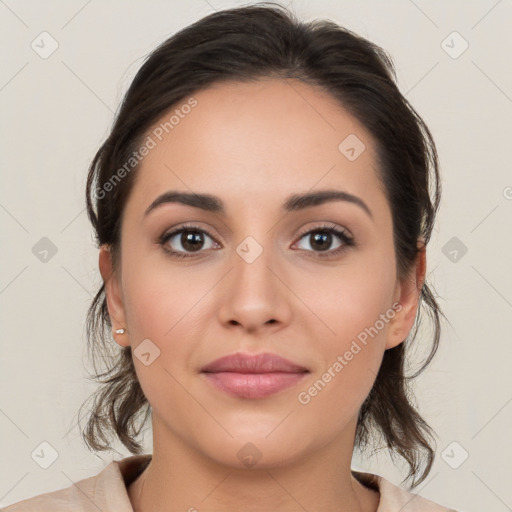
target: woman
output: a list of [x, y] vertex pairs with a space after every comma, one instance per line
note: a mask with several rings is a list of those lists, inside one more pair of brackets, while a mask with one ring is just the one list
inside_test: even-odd
[[[333, 510], [345, 512], [444, 511], [449, 509], [392, 484], [382, 476], [350, 470], [353, 451], [379, 439], [408, 463], [414, 487], [426, 479], [434, 460], [433, 433], [411, 402], [405, 369], [405, 351], [414, 340], [422, 306], [435, 324], [431, 351], [421, 371], [430, 363], [439, 343], [439, 308], [425, 280], [426, 251], [440, 199], [437, 153], [428, 128], [396, 87], [392, 62], [382, 48], [331, 22], [301, 23], [279, 5], [257, 5], [217, 12], [188, 27], [158, 46], [139, 70], [124, 99], [111, 132], [91, 163], [87, 185], [87, 210], [97, 236], [100, 270], [104, 283], [89, 309], [88, 332], [94, 357], [107, 361], [112, 337], [121, 348], [111, 366], [97, 376], [102, 381], [83, 436], [94, 451], [109, 450], [112, 432], [133, 454], [74, 486], [8, 506], [6, 511], [130, 511]], [[144, 454], [136, 438], [151, 412], [154, 453]]]

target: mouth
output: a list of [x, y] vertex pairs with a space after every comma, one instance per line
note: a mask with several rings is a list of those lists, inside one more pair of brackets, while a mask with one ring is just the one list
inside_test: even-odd
[[311, 372], [306, 368], [274, 354], [266, 353], [254, 355], [235, 353], [216, 360], [201, 369], [201, 374], [217, 389], [236, 397], [256, 399], [265, 397], [276, 393], [296, 384]]

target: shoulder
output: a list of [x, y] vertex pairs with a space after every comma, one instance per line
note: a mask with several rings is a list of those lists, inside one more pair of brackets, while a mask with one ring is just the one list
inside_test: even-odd
[[112, 461], [98, 474], [76, 482], [67, 488], [35, 496], [2, 508], [0, 512], [99, 512], [134, 512], [128, 496], [126, 483], [133, 478], [133, 474], [148, 461], [148, 455], [137, 455], [125, 458], [120, 461]]
[[380, 496], [379, 506], [376, 512], [458, 512], [453, 509], [439, 504], [393, 484], [382, 476], [373, 475], [379, 490]]

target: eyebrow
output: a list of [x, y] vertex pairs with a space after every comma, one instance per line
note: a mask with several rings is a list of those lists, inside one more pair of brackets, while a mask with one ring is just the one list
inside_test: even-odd
[[[347, 192], [338, 190], [323, 190], [310, 193], [290, 195], [282, 205], [283, 212], [293, 212], [335, 201], [345, 201], [356, 205], [362, 209], [367, 215], [373, 219], [373, 214], [365, 202], [360, 198]], [[201, 209], [210, 212], [225, 214], [226, 212], [222, 200], [215, 196], [207, 194], [193, 193], [177, 191], [168, 191], [157, 197], [149, 206], [146, 210], [144, 216], [148, 215], [152, 211], [161, 205], [169, 203], [178, 203]]]

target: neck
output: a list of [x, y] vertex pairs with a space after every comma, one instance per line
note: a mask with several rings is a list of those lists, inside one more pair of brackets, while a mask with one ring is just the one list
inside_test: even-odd
[[[144, 472], [128, 489], [134, 512], [176, 512], [200, 510], [205, 512], [219, 510], [227, 512], [243, 510], [258, 512], [262, 510], [275, 510], [281, 512], [296, 512], [298, 506], [305, 510], [318, 510], [342, 512], [376, 512], [379, 501], [379, 493], [363, 486], [352, 476], [350, 468], [352, 449], [344, 452], [338, 445], [328, 445], [292, 462], [257, 469], [258, 464], [248, 469], [220, 464], [177, 439], [171, 439], [170, 446], [159, 442], [159, 429], [154, 426], [154, 443], [152, 460]], [[167, 431], [166, 440], [170, 439]]]

